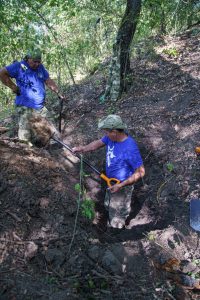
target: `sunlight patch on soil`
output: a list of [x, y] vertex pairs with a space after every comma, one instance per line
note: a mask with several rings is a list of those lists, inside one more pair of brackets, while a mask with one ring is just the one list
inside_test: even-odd
[[179, 133], [178, 135], [180, 139], [184, 139], [192, 136], [198, 133], [199, 133], [200, 129], [200, 125], [196, 124], [192, 124], [188, 126], [183, 128], [180, 131], [179, 129]]

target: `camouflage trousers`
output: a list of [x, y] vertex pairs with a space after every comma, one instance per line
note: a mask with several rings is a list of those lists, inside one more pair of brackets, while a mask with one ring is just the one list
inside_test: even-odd
[[134, 188], [133, 184], [132, 186], [127, 186], [115, 193], [111, 193], [107, 188], [104, 201], [104, 205], [107, 211], [108, 211], [109, 219], [110, 226], [114, 228], [123, 228], [125, 225], [126, 220], [130, 213], [131, 209], [131, 203], [132, 193], [134, 189]]
[[20, 141], [24, 141], [25, 142], [30, 143], [35, 140], [34, 139], [34, 138], [31, 131], [29, 119], [34, 115], [39, 115], [47, 119], [52, 123], [52, 117], [46, 107], [42, 107], [44, 108], [38, 110], [31, 108], [30, 108], [23, 106], [16, 106], [16, 110], [18, 117], [18, 137]]

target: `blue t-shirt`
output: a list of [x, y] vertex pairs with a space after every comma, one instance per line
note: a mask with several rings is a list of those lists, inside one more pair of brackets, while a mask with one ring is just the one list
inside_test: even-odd
[[121, 180], [119, 181], [124, 181], [134, 173], [136, 169], [140, 167], [143, 163], [138, 147], [135, 141], [132, 137], [128, 136], [127, 139], [121, 142], [115, 142], [111, 140], [108, 136], [104, 136], [101, 140], [106, 146], [106, 175], [110, 178], [115, 178]]
[[20, 90], [20, 95], [15, 98], [15, 104], [20, 106], [24, 106], [36, 109], [40, 109], [44, 106], [45, 94], [46, 94], [45, 89], [45, 81], [49, 78], [49, 74], [42, 64], [35, 70], [31, 69], [26, 61], [22, 61], [20, 62], [16, 62], [6, 67], [10, 77], [16, 79], [16, 83]]

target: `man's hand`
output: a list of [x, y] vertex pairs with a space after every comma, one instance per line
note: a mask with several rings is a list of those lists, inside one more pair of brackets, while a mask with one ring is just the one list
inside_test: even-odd
[[121, 188], [120, 182], [119, 184], [115, 184], [109, 188], [110, 192], [113, 193], [118, 192]]
[[15, 89], [13, 89], [13, 93], [15, 93], [18, 97], [21, 93], [20, 89], [17, 85]]
[[59, 99], [65, 101], [67, 100], [66, 96], [63, 95], [59, 93], [57, 94]]
[[49, 77], [45, 82], [45, 83], [50, 90], [57, 94], [58, 98], [62, 100], [67, 100], [67, 99], [63, 94], [59, 92], [59, 89], [57, 85], [54, 80]]
[[85, 146], [80, 146], [72, 148], [72, 151], [75, 153], [83, 153], [84, 151]]

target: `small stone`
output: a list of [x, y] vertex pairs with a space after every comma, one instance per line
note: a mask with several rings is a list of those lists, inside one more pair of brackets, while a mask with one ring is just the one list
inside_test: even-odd
[[122, 266], [120, 262], [119, 261], [110, 250], [107, 250], [104, 255], [102, 259], [102, 263], [104, 267], [107, 271], [112, 272], [114, 274], [122, 274]]
[[33, 242], [29, 242], [27, 245], [25, 253], [25, 258], [29, 259], [33, 258], [36, 254], [38, 249], [38, 246]]
[[101, 249], [96, 245], [95, 245], [88, 250], [88, 254], [90, 258], [96, 261], [99, 259], [101, 253]]
[[55, 268], [56, 266], [56, 268], [60, 266], [64, 261], [65, 257], [63, 253], [58, 249], [54, 248], [55, 249], [49, 249], [46, 251], [45, 258], [48, 263], [52, 263]]
[[43, 197], [39, 199], [40, 207], [43, 208], [47, 208], [48, 207], [50, 202], [49, 198]]

